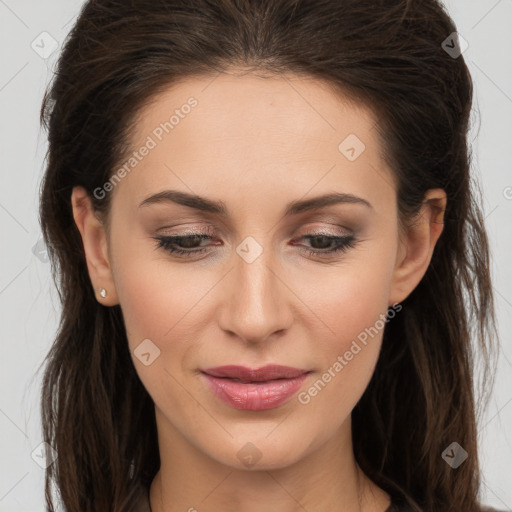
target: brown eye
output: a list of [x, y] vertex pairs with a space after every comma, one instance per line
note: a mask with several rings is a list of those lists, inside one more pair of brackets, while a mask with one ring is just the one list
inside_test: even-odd
[[324, 234], [307, 234], [300, 238], [303, 239], [307, 239], [311, 241], [317, 241], [312, 243], [312, 247], [307, 247], [303, 249], [307, 254], [315, 256], [330, 255], [347, 251], [355, 246], [356, 240], [353, 235], [340, 236], [336, 236]]
[[200, 244], [202, 240], [207, 240], [212, 238], [209, 234], [202, 233], [195, 234], [174, 236], [167, 236], [155, 237], [155, 239], [158, 243], [156, 248], [162, 248], [171, 253], [184, 255], [189, 254], [195, 254], [202, 253], [208, 250], [206, 247], [201, 247]]

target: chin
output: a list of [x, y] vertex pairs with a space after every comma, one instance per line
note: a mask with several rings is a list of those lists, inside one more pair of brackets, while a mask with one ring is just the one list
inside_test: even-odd
[[[219, 453], [210, 455], [219, 462], [234, 469], [241, 470], [255, 471], [274, 470], [285, 468], [298, 462], [303, 454], [298, 442], [293, 442], [289, 437], [287, 442], [281, 442], [277, 445], [266, 438], [254, 436], [252, 441], [247, 441], [248, 437], [244, 435], [244, 440], [239, 442], [233, 439], [230, 448], [226, 447]], [[234, 454], [234, 456], [227, 456], [228, 452]]]

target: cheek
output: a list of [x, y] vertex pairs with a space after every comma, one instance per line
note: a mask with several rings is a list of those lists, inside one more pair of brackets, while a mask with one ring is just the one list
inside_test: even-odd
[[323, 320], [330, 330], [326, 337], [318, 337], [319, 342], [317, 346], [318, 352], [322, 354], [322, 371], [330, 373], [324, 377], [334, 392], [334, 388], [341, 389], [347, 398], [361, 394], [370, 378], [379, 353], [387, 308], [386, 296], [382, 291], [387, 283], [378, 283], [373, 280], [350, 279], [343, 282], [344, 286], [339, 288], [337, 293], [324, 294], [322, 301], [317, 306]]
[[121, 262], [122, 270], [116, 274], [116, 287], [126, 326], [133, 339], [139, 336], [160, 339], [168, 332], [179, 327], [179, 319], [186, 314], [185, 305], [191, 302], [197, 293], [190, 292], [190, 283], [178, 275], [167, 272], [158, 265], [149, 264], [141, 261], [139, 267], [134, 260]]
[[193, 273], [183, 271], [163, 260], [150, 262], [146, 259], [138, 265], [136, 260], [121, 262], [122, 270], [116, 276], [116, 285], [126, 327], [129, 345], [132, 352], [143, 339], [150, 339], [161, 351], [159, 362], [171, 371], [177, 370], [183, 371], [191, 355], [189, 352], [196, 350], [197, 341], [201, 336], [202, 323], [206, 322], [207, 316], [208, 292], [215, 283], [202, 279], [194, 279]]
[[157, 243], [137, 228], [130, 230], [128, 224], [121, 221], [122, 215], [118, 212], [113, 216], [110, 242], [114, 277], [117, 295], [121, 306], [130, 344], [138, 343], [145, 338], [154, 339], [158, 345], [165, 338], [172, 336], [175, 332], [185, 330], [189, 321], [190, 313], [194, 314], [201, 299], [208, 291], [208, 284], [194, 279], [194, 273], [186, 269], [186, 265], [172, 264], [163, 250], [157, 248]]
[[[339, 353], [349, 349], [352, 340], [358, 339], [364, 342], [365, 337], [375, 337], [375, 326], [379, 332], [383, 329], [381, 318], [387, 311], [394, 265], [395, 253], [393, 243], [373, 243], [371, 249], [367, 246], [362, 250], [345, 259], [343, 263], [324, 272], [301, 276], [301, 286], [298, 294], [321, 321], [317, 322], [326, 336], [319, 336], [317, 340], [321, 345], [321, 353], [328, 354]], [[370, 329], [373, 336], [367, 334]]]
[[[195, 327], [192, 321], [200, 308], [202, 298], [208, 291], [207, 283], [193, 282], [191, 272], [186, 272], [178, 265], [170, 265], [166, 255], [156, 250], [156, 242], [147, 239], [147, 235], [128, 230], [127, 223], [121, 223], [119, 214], [112, 219], [112, 227], [110, 240], [114, 280], [126, 330], [130, 352], [136, 369], [144, 383], [151, 389], [151, 379], [157, 378], [156, 368], [174, 371], [186, 360], [185, 354], [191, 345]], [[151, 364], [146, 366], [138, 356], [144, 345], [149, 349]]]
[[[349, 415], [361, 397], [371, 379], [379, 356], [383, 333], [386, 323], [387, 300], [382, 290], [386, 288], [387, 281], [379, 283], [369, 278], [364, 280], [360, 279], [343, 279], [344, 286], [336, 289], [331, 285], [329, 294], [324, 294], [316, 305], [316, 310], [329, 329], [327, 336], [318, 336], [315, 340], [315, 353], [320, 354], [318, 371], [311, 380], [309, 384], [297, 398], [309, 418], [322, 418], [326, 437], [333, 435], [335, 430]], [[309, 429], [317, 428], [316, 420], [309, 420]]]
[[388, 301], [395, 256], [393, 244], [381, 244], [351, 260], [319, 279], [317, 274], [315, 284], [309, 280], [304, 281], [301, 289], [302, 297], [309, 297], [305, 300], [321, 321], [315, 323], [321, 327], [322, 334], [315, 337], [315, 352], [320, 355], [320, 371], [312, 386], [306, 389], [301, 402], [305, 405], [311, 403], [312, 408], [318, 408], [318, 413], [327, 408], [329, 403], [338, 405], [328, 414], [337, 414], [340, 420], [351, 411], [363, 393], [371, 378], [379, 355], [383, 333], [387, 323], [386, 313], [388, 309]]
[[170, 267], [163, 262], [140, 261], [135, 257], [119, 261], [119, 271], [116, 276], [116, 285], [126, 328], [129, 348], [135, 369], [141, 381], [155, 403], [164, 410], [185, 410], [190, 407], [190, 397], [179, 382], [183, 382], [183, 373], [197, 350], [197, 340], [200, 336], [197, 313], [201, 311], [200, 300], [208, 291], [204, 284], [193, 283], [184, 272], [170, 272]]

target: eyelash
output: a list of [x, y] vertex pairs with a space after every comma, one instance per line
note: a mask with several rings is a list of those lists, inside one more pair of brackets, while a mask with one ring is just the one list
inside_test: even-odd
[[[331, 256], [337, 253], [342, 253], [347, 251], [355, 246], [357, 241], [353, 235], [335, 236], [321, 233], [303, 235], [300, 239], [307, 239], [324, 238], [336, 244], [334, 248], [327, 250], [304, 248], [303, 251], [311, 256]], [[192, 233], [182, 235], [154, 237], [157, 242], [157, 248], [162, 248], [166, 251], [172, 254], [183, 255], [198, 255], [208, 251], [208, 247], [197, 249], [186, 250], [175, 246], [179, 241], [197, 238], [201, 240], [211, 239], [213, 237], [205, 233]]]

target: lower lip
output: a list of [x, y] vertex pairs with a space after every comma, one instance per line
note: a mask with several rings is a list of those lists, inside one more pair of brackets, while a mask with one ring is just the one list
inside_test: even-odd
[[244, 383], [225, 378], [216, 377], [203, 373], [211, 390], [224, 402], [235, 409], [239, 409], [257, 411], [275, 408], [289, 400], [301, 387], [309, 373], [306, 373], [294, 378], [274, 380], [260, 383]]

